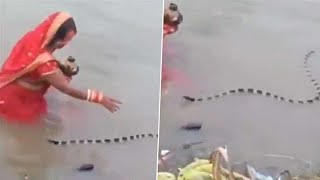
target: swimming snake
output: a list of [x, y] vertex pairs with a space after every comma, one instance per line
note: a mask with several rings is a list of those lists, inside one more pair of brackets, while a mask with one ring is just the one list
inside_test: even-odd
[[311, 51], [305, 56], [304, 61], [304, 67], [307, 77], [310, 78], [310, 81], [314, 88], [317, 94], [314, 98], [302, 100], [298, 100], [287, 98], [284, 97], [279, 95], [273, 94], [270, 92], [252, 88], [243, 88], [233, 89], [211, 96], [203, 97], [199, 97], [183, 96], [184, 99], [189, 102], [196, 102], [211, 101], [220, 99], [225, 96], [239, 94], [237, 95], [244, 94], [260, 95], [275, 99], [276, 100], [293, 104], [311, 104], [320, 101], [320, 85], [314, 77], [313, 79], [311, 71], [308, 67], [308, 61], [311, 56], [311, 55], [315, 53], [315, 51]]

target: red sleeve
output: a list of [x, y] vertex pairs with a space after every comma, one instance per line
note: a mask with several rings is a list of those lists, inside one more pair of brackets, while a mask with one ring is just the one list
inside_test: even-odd
[[49, 74], [56, 72], [59, 68], [59, 66], [56, 60], [53, 60], [49, 61], [46, 63], [39, 66], [36, 70], [38, 75], [41, 76]]

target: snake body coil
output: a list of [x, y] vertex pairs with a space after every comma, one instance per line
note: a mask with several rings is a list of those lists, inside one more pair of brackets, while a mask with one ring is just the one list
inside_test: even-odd
[[[249, 88], [243, 88], [233, 89], [213, 96], [209, 96], [205, 98], [201, 97], [195, 98], [197, 97], [183, 96], [184, 99], [190, 102], [200, 102], [220, 99], [225, 96], [236, 94], [247, 94], [260, 95], [272, 98], [279, 101], [286, 102], [294, 104], [311, 104], [320, 101], [320, 84], [312, 77], [311, 70], [309, 70], [307, 64], [310, 57], [315, 51], [311, 51], [304, 57], [304, 68], [306, 69], [306, 73], [309, 78], [315, 89], [317, 94], [314, 98], [305, 100], [296, 100], [287, 98], [257, 89]], [[111, 138], [89, 139], [67, 140], [58, 140], [48, 139], [48, 143], [55, 145], [63, 145], [86, 144], [102, 144], [121, 143], [135, 140], [139, 139], [152, 138], [158, 138], [158, 134], [148, 133], [150, 134], [140, 134], [134, 135], [115, 138]]]
[[158, 134], [154, 134], [151, 133], [147, 134], [140, 134], [128, 136], [126, 136], [115, 138], [110, 138], [92, 139], [87, 139], [69, 140], [58, 140], [48, 139], [48, 141], [50, 144], [57, 145], [65, 145], [84, 144], [105, 144], [118, 143], [122, 143], [139, 139], [152, 138], [158, 138]]
[[272, 98], [279, 101], [286, 102], [293, 104], [311, 104], [320, 101], [320, 85], [312, 76], [310, 68], [309, 70], [307, 64], [310, 57], [314, 52], [315, 51], [311, 51], [305, 56], [304, 61], [304, 69], [305, 67], [307, 77], [309, 77], [311, 82], [313, 86], [316, 91], [317, 95], [313, 98], [305, 100], [296, 100], [277, 95], [272, 93], [257, 89], [249, 88], [242, 88], [234, 89], [214, 95], [214, 96], [201, 97], [197, 97], [183, 96], [184, 99], [190, 102], [200, 102], [207, 101], [216, 100], [220, 99], [225, 96], [237, 94], [247, 94], [260, 95]]

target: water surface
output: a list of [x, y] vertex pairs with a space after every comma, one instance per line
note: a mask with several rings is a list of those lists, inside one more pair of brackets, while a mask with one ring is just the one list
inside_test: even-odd
[[[263, 154], [281, 154], [311, 161], [315, 163], [320, 161], [319, 157], [320, 147], [317, 138], [319, 124], [320, 104], [304, 105], [292, 105], [263, 97], [251, 96], [229, 96], [214, 102], [206, 102], [190, 105], [183, 105], [180, 98], [184, 95], [199, 96], [213, 95], [230, 89], [243, 88], [255, 88], [264, 90], [290, 98], [299, 99], [307, 99], [315, 96], [315, 92], [304, 72], [303, 65], [303, 59], [310, 50], [315, 50], [316, 54], [311, 58], [309, 64], [316, 79], [320, 79], [320, 40], [319, 25], [320, 16], [318, 12], [320, 5], [319, 1], [287, 0], [280, 1], [272, 0], [267, 1], [257, 0], [205, 0], [200, 2], [186, 0], [182, 1], [176, 1], [184, 14], [184, 21], [178, 33], [167, 38], [165, 45], [168, 52], [164, 53], [163, 62], [180, 71], [191, 82], [187, 88], [179, 86], [172, 87], [169, 94], [162, 99], [161, 108], [160, 143], [160, 149], [177, 150], [184, 142], [205, 141], [203, 145], [194, 147], [194, 155], [204, 154], [215, 147], [228, 145], [230, 155], [234, 161], [251, 161], [257, 166], [267, 166], [280, 159], [263, 158]], [[181, 124], [186, 122], [202, 122], [203, 126], [200, 132], [186, 132], [179, 130]], [[284, 159], [286, 163], [296, 164], [296, 162]]]
[[[67, 11], [73, 15], [78, 27], [78, 35], [73, 42], [55, 55], [62, 59], [70, 55], [75, 57], [80, 66], [80, 73], [71, 84], [82, 89], [93, 88], [102, 90], [108, 95], [120, 99], [123, 103], [119, 112], [113, 115], [102, 107], [67, 97], [53, 90], [48, 95], [50, 111], [61, 118], [63, 123], [63, 129], [59, 132], [47, 135], [58, 139], [119, 137], [142, 133], [157, 133], [159, 97], [162, 14], [162, 1], [136, 0], [132, 1], [118, 0], [79, 1], [74, 0], [63, 2], [43, 1], [1, 0], [1, 43], [1, 49], [0, 58], [4, 60], [15, 43], [26, 31], [30, 30], [51, 13], [62, 10]], [[32, 178], [41, 180], [48, 179], [52, 180], [65, 179], [90, 179], [94, 180], [111, 179], [123, 180], [136, 179], [145, 180], [154, 179], [156, 170], [156, 161], [157, 139], [144, 140], [116, 145], [82, 145], [71, 147], [49, 147], [50, 151], [44, 152], [42, 157], [50, 157], [56, 161], [47, 160], [48, 167], [38, 165], [30, 165], [35, 158], [29, 154], [39, 154], [40, 148], [33, 146], [29, 148], [30, 152], [23, 150], [24, 156], [20, 155], [11, 135], [7, 133], [2, 132], [0, 137], [1, 141], [0, 155], [1, 159], [1, 176], [5, 179], [19, 179], [15, 174], [17, 170], [27, 166], [32, 173], [39, 174]], [[93, 163], [97, 166], [93, 172], [85, 173], [79, 173], [73, 170], [83, 163]], [[10, 166], [5, 159], [6, 152], [20, 161]], [[44, 137], [40, 132], [29, 136], [29, 140], [22, 140], [27, 145], [31, 140], [38, 143], [36, 136]], [[28, 131], [24, 128], [20, 132], [28, 135]]]

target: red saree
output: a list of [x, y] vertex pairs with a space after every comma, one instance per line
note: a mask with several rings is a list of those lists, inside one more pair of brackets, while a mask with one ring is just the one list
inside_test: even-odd
[[[170, 70], [163, 64], [162, 65], [162, 75], [161, 84], [162, 90], [166, 90], [168, 87], [168, 82], [172, 80], [171, 78], [172, 78], [170, 74]], [[165, 24], [163, 24], [163, 38], [167, 37], [166, 36], [176, 32], [177, 30], [177, 28], [176, 27]]]
[[[167, 93], [167, 91], [169, 87], [169, 83], [172, 84], [178, 85], [182, 87], [186, 87], [186, 88], [190, 89], [191, 83], [190, 81], [185, 78], [183, 74], [175, 69], [171, 68], [165, 64], [164, 59], [162, 62], [162, 71], [161, 84], [161, 88], [164, 93]], [[172, 26], [165, 24], [163, 26], [163, 38], [167, 37], [166, 36], [174, 33], [177, 32], [178, 28], [178, 26]], [[163, 49], [163, 53], [165, 53], [164, 48]]]
[[176, 32], [177, 31], [177, 27], [172, 26], [165, 24], [163, 26], [163, 38], [166, 36]]
[[67, 19], [71, 17], [69, 14], [62, 12], [57, 12], [49, 16], [33, 30], [25, 34], [17, 43], [12, 50], [9, 56], [4, 63], [0, 72], [0, 115], [1, 119], [10, 122], [33, 123], [38, 122], [43, 115], [46, 115], [47, 111], [47, 104], [44, 95], [50, 86], [50, 85], [40, 81], [41, 76], [52, 73], [58, 70], [58, 65], [52, 54], [48, 53], [45, 49], [45, 47], [53, 37], [58, 29]]

